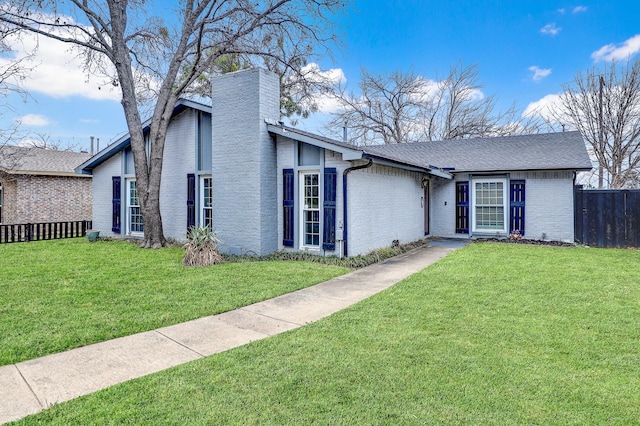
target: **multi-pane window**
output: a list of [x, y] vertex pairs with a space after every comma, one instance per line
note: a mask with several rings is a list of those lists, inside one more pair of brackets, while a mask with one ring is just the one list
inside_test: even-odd
[[303, 201], [302, 206], [302, 223], [303, 245], [309, 247], [319, 247], [320, 243], [320, 224], [319, 173], [315, 172], [311, 173], [302, 173], [302, 197]]
[[201, 198], [200, 202], [201, 208], [201, 226], [207, 226], [213, 230], [212, 213], [212, 201], [213, 197], [212, 186], [212, 178], [209, 176], [204, 176], [200, 178], [201, 186]]
[[505, 190], [506, 184], [504, 180], [496, 179], [491, 180], [474, 182], [474, 207], [475, 211], [474, 220], [474, 229], [478, 231], [506, 231], [505, 226], [505, 197], [506, 199]]
[[136, 182], [135, 180], [128, 180], [128, 217], [129, 233], [141, 233], [144, 231], [143, 227], [143, 223], [138, 192]]

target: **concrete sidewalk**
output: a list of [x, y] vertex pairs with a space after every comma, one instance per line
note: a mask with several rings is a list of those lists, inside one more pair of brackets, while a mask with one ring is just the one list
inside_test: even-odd
[[433, 263], [467, 242], [459, 241], [448, 244], [434, 243], [382, 262], [298, 291], [221, 314], [70, 350], [40, 358], [0, 367], [0, 423], [16, 420], [62, 402], [129, 380], [140, 377], [277, 334], [316, 321], [381, 291]]

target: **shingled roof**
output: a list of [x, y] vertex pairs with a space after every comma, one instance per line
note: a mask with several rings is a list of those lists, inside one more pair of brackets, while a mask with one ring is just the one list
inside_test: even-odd
[[0, 170], [6, 173], [11, 174], [45, 175], [58, 176], [79, 176], [73, 171], [76, 167], [85, 161], [90, 158], [90, 154], [67, 151], [62, 151], [37, 148], [31, 148], [15, 146], [2, 146], [0, 149]]
[[398, 161], [409, 162], [416, 165], [436, 167], [454, 172], [526, 170], [591, 170], [592, 164], [587, 153], [584, 140], [579, 132], [562, 132], [556, 133], [441, 141], [422, 142], [362, 147], [365, 153]]

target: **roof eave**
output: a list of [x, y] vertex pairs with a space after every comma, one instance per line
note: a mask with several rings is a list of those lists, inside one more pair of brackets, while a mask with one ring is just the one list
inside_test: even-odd
[[32, 170], [21, 170], [7, 169], [0, 166], [0, 171], [8, 175], [20, 175], [43, 176], [47, 176], [70, 177], [79, 177], [77, 173], [69, 171], [68, 172], [62, 171], [54, 171]]
[[273, 124], [267, 122], [267, 128], [269, 132], [278, 135], [302, 142], [325, 149], [340, 153], [342, 155], [342, 159], [348, 161], [362, 159], [364, 154], [362, 150], [343, 147], [323, 140], [306, 135], [290, 132], [286, 127]]
[[405, 170], [417, 172], [430, 174], [436, 176], [447, 179], [453, 179], [453, 175], [445, 171], [436, 168], [428, 167], [423, 167], [395, 160], [388, 159], [381, 156], [370, 154], [364, 154], [364, 158], [369, 158], [373, 160], [374, 164], [384, 165]]
[[67, 172], [45, 171], [38, 171], [22, 170], [20, 171], [16, 171], [10, 174], [19, 175], [17, 174], [23, 175], [46, 176], [70, 177], [89, 177], [91, 176], [84, 175], [78, 176], [78, 174], [74, 172]]
[[593, 167], [577, 167], [562, 167], [540, 168], [533, 168], [519, 169], [519, 168], [501, 169], [455, 169], [450, 172], [454, 174], [467, 173], [505, 173], [517, 171], [518, 172], [524, 172], [547, 171], [569, 171], [584, 172], [592, 170]]
[[[91, 175], [93, 168], [110, 158], [118, 152], [130, 145], [130, 139], [129, 134], [127, 134], [118, 140], [105, 148], [94, 156], [80, 165], [75, 170], [75, 174], [86, 174]], [[148, 126], [143, 125], [143, 132]]]
[[[75, 174], [91, 175], [93, 168], [110, 158], [118, 152], [130, 145], [130, 133], [126, 133], [126, 134], [83, 163], [75, 169]], [[197, 102], [184, 99], [179, 99], [172, 112], [172, 117], [187, 108], [190, 108], [204, 112], [212, 113], [212, 107]], [[151, 118], [142, 123], [143, 133], [147, 131], [150, 127], [152, 119]]]

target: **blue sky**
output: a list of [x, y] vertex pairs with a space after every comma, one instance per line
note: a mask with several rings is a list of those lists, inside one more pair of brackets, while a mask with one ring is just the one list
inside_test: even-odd
[[[352, 10], [338, 20], [345, 47], [335, 52], [333, 60], [325, 59], [320, 62], [321, 68], [341, 70], [348, 88], [356, 90], [361, 67], [376, 73], [410, 69], [429, 80], [444, 76], [452, 66], [477, 64], [484, 94], [497, 96], [501, 108], [505, 109], [514, 103], [523, 110], [530, 104], [550, 101], [577, 73], [605, 63], [613, 58], [635, 57], [640, 51], [640, 3], [636, 0], [588, 1], [480, 1], [355, 0]], [[99, 82], [85, 83], [86, 77], [79, 72], [65, 53], [65, 48], [51, 44], [41, 45], [42, 56], [37, 77], [27, 84], [33, 98], [23, 102], [13, 96], [9, 99], [15, 111], [1, 115], [4, 121], [21, 117], [29, 130], [47, 135], [52, 139], [88, 148], [90, 136], [100, 137], [101, 146], [123, 134], [126, 128], [117, 94], [105, 86], [98, 91]], [[321, 115], [299, 125], [308, 130], [322, 132], [320, 127], [327, 116]]]

